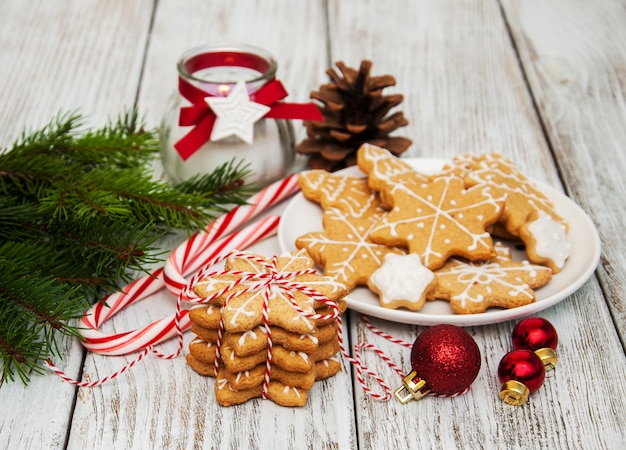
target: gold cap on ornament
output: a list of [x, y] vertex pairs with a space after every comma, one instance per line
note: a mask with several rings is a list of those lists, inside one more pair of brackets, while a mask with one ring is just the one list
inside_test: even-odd
[[524, 404], [527, 400], [529, 396], [530, 392], [528, 388], [522, 383], [518, 381], [514, 380], [509, 380], [502, 384], [500, 392], [500, 396], [501, 400], [510, 405], [517, 406]]
[[413, 370], [402, 379], [403, 385], [396, 389], [394, 392], [395, 397], [403, 404], [405, 404], [414, 399], [418, 400], [431, 392], [430, 388], [426, 387], [426, 381], [420, 378], [415, 370]]
[[547, 347], [548, 348], [541, 348], [535, 351], [535, 353], [541, 360], [544, 365], [546, 372], [554, 369], [558, 361], [555, 351], [551, 348]]

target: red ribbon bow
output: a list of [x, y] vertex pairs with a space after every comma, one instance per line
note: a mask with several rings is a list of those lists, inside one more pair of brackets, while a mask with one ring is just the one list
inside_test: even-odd
[[[210, 139], [216, 116], [204, 99], [213, 95], [194, 86], [179, 76], [179, 92], [183, 97], [191, 102], [192, 106], [180, 107], [179, 126], [190, 126], [194, 127], [174, 145], [182, 159], [186, 160]], [[280, 81], [273, 79], [249, 96], [256, 103], [265, 105], [271, 108], [264, 117], [274, 119], [294, 119], [324, 121], [323, 117], [317, 106], [312, 103], [288, 103], [279, 101], [288, 95], [286, 90]]]

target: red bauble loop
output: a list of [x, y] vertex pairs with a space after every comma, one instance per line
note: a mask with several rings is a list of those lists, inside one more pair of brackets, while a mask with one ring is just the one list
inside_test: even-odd
[[465, 330], [453, 325], [443, 324], [431, 327], [420, 334], [414, 342], [411, 353], [411, 360], [412, 368], [420, 378], [424, 380], [432, 393], [439, 395], [454, 395], [466, 390], [477, 377], [481, 364], [481, 356], [479, 348], [473, 338]]
[[543, 362], [533, 351], [525, 349], [517, 349], [506, 354], [501, 360], [498, 367], [498, 377], [501, 383], [513, 380], [521, 383], [525, 385], [531, 393], [534, 392], [540, 388], [545, 378], [545, 370]]
[[512, 344], [514, 349], [525, 349], [534, 351], [545, 348], [556, 350], [558, 343], [558, 335], [556, 330], [550, 322], [545, 319], [538, 317], [530, 317], [519, 322], [515, 327], [512, 333]]

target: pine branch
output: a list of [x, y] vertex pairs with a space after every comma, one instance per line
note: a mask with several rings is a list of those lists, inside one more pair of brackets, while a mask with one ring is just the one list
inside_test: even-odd
[[88, 306], [130, 279], [131, 274], [147, 269], [164, 256], [155, 243], [165, 234], [177, 230], [192, 232], [206, 225], [215, 215], [245, 201], [255, 188], [242, 183], [249, 171], [245, 165], [233, 161], [218, 168], [212, 173], [175, 186], [154, 178], [151, 167], [160, 150], [156, 131], [146, 129], [135, 111], [129, 111], [116, 121], [94, 130], [84, 130], [81, 116], [77, 114], [60, 115], [40, 130], [25, 132], [11, 148], [0, 152], [0, 368], [4, 377], [10, 380], [18, 378], [27, 384], [31, 373], [39, 373], [41, 361], [52, 354], [59, 356], [58, 339], [61, 335], [79, 336], [75, 322]]
[[[50, 278], [43, 277], [39, 274], [30, 272], [31, 255], [22, 254], [23, 247], [17, 243], [12, 249], [10, 244], [1, 247], [2, 255], [0, 259], [0, 319], [0, 360], [3, 364], [3, 375], [12, 381], [15, 372], [24, 383], [28, 382], [30, 372], [41, 372], [39, 363], [49, 355], [59, 355], [57, 344], [57, 335], [62, 334], [78, 336], [77, 329], [67, 323], [73, 320], [79, 318], [88, 304], [83, 296], [78, 295], [75, 288], [71, 288]], [[48, 300], [54, 298], [54, 303]]]

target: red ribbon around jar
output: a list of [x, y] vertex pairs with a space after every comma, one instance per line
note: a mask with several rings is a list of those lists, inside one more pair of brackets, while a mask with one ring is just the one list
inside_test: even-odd
[[[201, 78], [194, 78], [194, 74], [205, 69], [220, 67], [238, 67], [245, 68], [258, 73], [259, 77], [246, 83], [250, 100], [271, 109], [262, 117], [272, 119], [294, 119], [324, 121], [323, 117], [317, 106], [312, 103], [289, 103], [280, 101], [288, 95], [282, 83], [274, 78], [275, 69], [266, 59], [253, 53], [230, 50], [201, 53], [184, 61], [179, 69], [188, 76], [179, 76], [178, 85], [180, 95], [190, 102], [192, 106], [184, 106], [180, 108], [179, 125], [194, 127], [177, 142], [174, 147], [182, 159], [186, 160], [208, 141], [210, 140], [217, 116], [205, 99], [209, 97], [227, 96], [231, 92], [234, 82], [212, 83], [204, 83], [204, 89], [193, 84], [185, 78], [191, 79], [198, 84], [203, 85]], [[255, 82], [264, 82], [261, 86], [256, 89]]]

